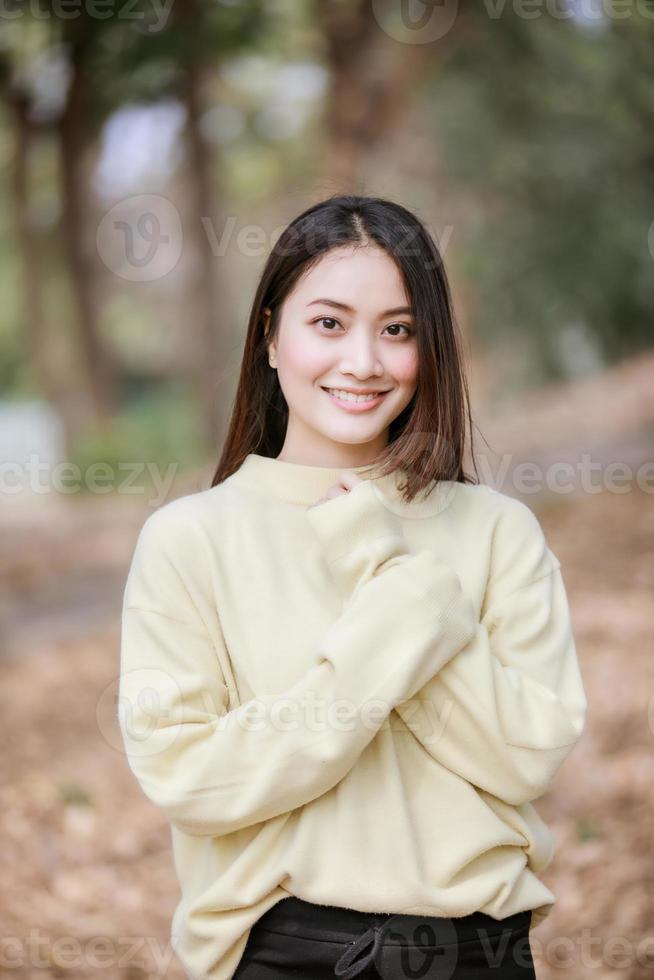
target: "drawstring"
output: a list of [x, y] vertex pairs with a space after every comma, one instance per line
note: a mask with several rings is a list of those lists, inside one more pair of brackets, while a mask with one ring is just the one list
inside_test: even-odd
[[[361, 973], [374, 959], [382, 940], [382, 930], [378, 927], [373, 927], [368, 929], [349, 945], [334, 967], [335, 975], [347, 980]], [[372, 941], [372, 948], [367, 956], [355, 964], [352, 963], [355, 958]]]

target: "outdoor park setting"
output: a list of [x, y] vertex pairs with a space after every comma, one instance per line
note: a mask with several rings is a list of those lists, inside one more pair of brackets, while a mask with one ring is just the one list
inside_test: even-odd
[[168, 821], [144, 796], [127, 765], [116, 718], [122, 595], [135, 540], [146, 517], [171, 499], [208, 488], [226, 435], [257, 278], [279, 234], [296, 213], [340, 192], [391, 199], [420, 215], [438, 244], [449, 277], [469, 371], [477, 469], [482, 482], [523, 501], [536, 513], [563, 573], [589, 708], [584, 734], [535, 808], [554, 834], [555, 855], [540, 877], [558, 898], [550, 916], [530, 934], [538, 980], [646, 980], [654, 969], [654, 646], [651, 627], [654, 587], [654, 13], [643, 0], [443, 0], [4, 0], [0, 14], [0, 721], [3, 743], [1, 793], [0, 978], [185, 979], [169, 940], [170, 921], [179, 899]]

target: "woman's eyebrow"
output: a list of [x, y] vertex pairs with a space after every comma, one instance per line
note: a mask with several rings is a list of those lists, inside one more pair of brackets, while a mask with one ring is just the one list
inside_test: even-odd
[[[351, 313], [355, 312], [353, 308], [347, 304], [332, 299], [324, 298], [312, 300], [307, 306], [318, 305], [325, 305], [334, 307], [345, 311]], [[410, 306], [400, 306], [386, 310], [379, 314], [380, 318], [393, 315], [405, 314], [414, 315]]]

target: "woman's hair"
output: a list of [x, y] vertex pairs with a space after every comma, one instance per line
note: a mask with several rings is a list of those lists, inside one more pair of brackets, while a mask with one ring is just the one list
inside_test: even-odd
[[[385, 475], [401, 467], [407, 474], [402, 489], [407, 502], [433, 481], [450, 480], [465, 483], [480, 482], [463, 471], [466, 431], [469, 424], [472, 460], [472, 424], [468, 386], [463, 362], [459, 332], [455, 322], [448, 279], [438, 247], [421, 221], [402, 205], [380, 198], [337, 194], [308, 208], [291, 222], [277, 240], [266, 263], [252, 304], [236, 395], [226, 440], [210, 486], [215, 486], [236, 471], [249, 453], [276, 458], [283, 446], [289, 411], [275, 371], [268, 362], [268, 344], [278, 329], [281, 306], [300, 278], [332, 248], [373, 244], [385, 250], [399, 268], [414, 314], [418, 347], [418, 386], [408, 406], [390, 423], [388, 444], [371, 465], [377, 475]], [[265, 309], [271, 310], [269, 337], [264, 334]]]

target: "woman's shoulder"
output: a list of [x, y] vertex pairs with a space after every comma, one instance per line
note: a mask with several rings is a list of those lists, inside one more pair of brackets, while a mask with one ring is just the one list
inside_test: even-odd
[[534, 509], [524, 500], [499, 490], [489, 484], [481, 483], [457, 483], [457, 494], [462, 505], [473, 509], [480, 510], [499, 525], [506, 526], [511, 525], [515, 530], [520, 526], [527, 533], [534, 533], [541, 529], [540, 522]]
[[226, 481], [215, 486], [183, 494], [164, 503], [148, 514], [142, 522], [138, 537], [139, 543], [161, 549], [186, 552], [197, 545], [202, 537], [209, 533], [214, 539], [217, 531], [224, 532], [229, 528], [231, 518], [246, 505], [242, 495], [236, 494]]
[[[449, 480], [441, 480], [436, 482], [426, 491], [419, 493], [411, 503], [403, 505], [407, 510], [407, 516], [434, 516], [444, 514], [449, 511], [464, 521], [478, 521], [487, 527], [504, 526], [510, 525], [517, 530], [519, 525], [527, 532], [537, 531], [539, 523], [535, 513], [523, 500], [512, 496], [484, 483], [471, 483]], [[400, 506], [404, 503], [395, 486], [386, 482], [384, 490], [392, 501]]]
[[496, 581], [530, 582], [559, 568], [561, 563], [550, 547], [547, 534], [537, 513], [528, 502], [485, 484], [460, 484], [458, 498], [469, 515], [475, 512], [483, 524], [490, 541], [490, 578]]

